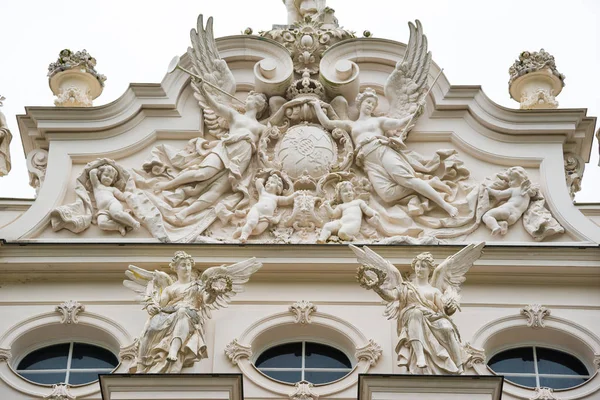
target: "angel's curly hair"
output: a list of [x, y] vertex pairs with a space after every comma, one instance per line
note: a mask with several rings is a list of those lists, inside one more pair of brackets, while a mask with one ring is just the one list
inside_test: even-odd
[[376, 99], [377, 102], [379, 102], [379, 98], [376, 92], [373, 88], [369, 87], [368, 87], [363, 90], [363, 92], [359, 93], [355, 99], [356, 107], [360, 110], [361, 105], [364, 100], [370, 97]]
[[411, 263], [411, 267], [414, 272], [415, 268], [415, 267], [418, 262], [426, 262], [431, 270], [434, 266], [435, 262], [433, 256], [430, 252], [423, 252], [415, 257]]
[[268, 105], [268, 103], [266, 95], [262, 93], [251, 90], [248, 94], [247, 97], [248, 97], [252, 96], [257, 98], [258, 100], [258, 114], [262, 114], [266, 109]]
[[335, 199], [337, 203], [343, 203], [343, 201], [341, 197], [341, 191], [344, 187], [349, 186], [355, 193], [355, 189], [353, 183], [349, 181], [342, 181], [337, 184], [335, 188]]
[[195, 262], [192, 256], [187, 253], [184, 251], [176, 251], [172, 260], [169, 264], [170, 269], [175, 271], [178, 264], [181, 260], [188, 259], [190, 259], [192, 263], [192, 267], [196, 266], [195, 265]]
[[277, 194], [281, 194], [282, 193], [284, 188], [283, 181], [280, 176], [275, 173], [273, 173], [268, 177], [267, 181], [271, 179], [272, 179], [276, 182]]

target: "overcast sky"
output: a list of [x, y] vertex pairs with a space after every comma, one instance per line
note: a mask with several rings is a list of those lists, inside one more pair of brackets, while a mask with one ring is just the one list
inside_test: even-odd
[[[281, 0], [174, 0], [168, 1], [130, 0], [76, 1], [51, 0], [0, 0], [1, 31], [0, 36], [0, 94], [6, 97], [3, 109], [14, 137], [11, 147], [13, 168], [9, 175], [0, 179], [0, 197], [34, 197], [34, 191], [29, 187], [25, 161], [15, 116], [24, 113], [24, 106], [52, 106], [53, 100], [46, 75], [48, 64], [56, 60], [61, 48], [86, 49], [98, 60], [97, 70], [108, 77], [103, 94], [95, 101], [95, 105], [107, 104], [121, 96], [130, 82], [161, 82], [171, 57], [184, 54], [189, 44], [189, 30], [195, 26], [198, 13], [214, 17], [216, 37], [238, 34], [248, 26], [257, 31], [270, 29], [271, 24], [286, 24], [286, 12]], [[487, 96], [497, 103], [507, 107], [518, 108], [518, 104], [508, 96], [508, 68], [522, 50], [538, 50], [543, 47], [555, 57], [559, 71], [566, 75], [566, 85], [558, 99], [560, 107], [587, 108], [590, 116], [600, 116], [600, 2], [593, 0], [552, 1], [548, 0], [498, 0], [494, 1], [436, 0], [328, 0], [327, 5], [334, 9], [341, 25], [361, 35], [366, 28], [376, 36], [407, 43], [409, 35], [407, 20], [421, 19], [435, 62], [443, 68], [452, 85], [481, 85]], [[598, 166], [598, 144], [596, 140], [586, 168], [582, 191], [577, 195], [577, 202], [600, 202], [600, 170]]]

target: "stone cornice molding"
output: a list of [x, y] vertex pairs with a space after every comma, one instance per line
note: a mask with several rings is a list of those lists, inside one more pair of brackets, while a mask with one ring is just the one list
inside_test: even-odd
[[[70, 240], [63, 243], [27, 244], [19, 242], [1, 244], [3, 257], [12, 261], [0, 264], [0, 281], [17, 281], [38, 278], [62, 280], [76, 280], [88, 277], [96, 279], [122, 279], [124, 258], [140, 267], [153, 270], [172, 255], [170, 246], [156, 246], [154, 242], [143, 244], [117, 242], [113, 243], [73, 244]], [[596, 246], [559, 246], [551, 244], [547, 246], [504, 246], [488, 245], [483, 256], [469, 271], [469, 280], [473, 282], [539, 283], [576, 284], [590, 284], [600, 277], [600, 249]], [[213, 245], [207, 244], [185, 245], [181, 244], [179, 248], [191, 254], [200, 268], [239, 261], [256, 255], [256, 250], [260, 250], [264, 266], [256, 275], [256, 279], [273, 281], [294, 279], [354, 282], [357, 264], [346, 245], [249, 245], [242, 247], [235, 245]], [[416, 246], [404, 245], [400, 246], [372, 245], [374, 249], [404, 272], [408, 272], [410, 263], [416, 252], [435, 251], [438, 263], [455, 252], [463, 245]]]

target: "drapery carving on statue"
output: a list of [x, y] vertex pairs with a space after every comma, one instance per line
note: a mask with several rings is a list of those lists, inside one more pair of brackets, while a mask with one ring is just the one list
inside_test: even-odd
[[182, 251], [177, 251], [169, 266], [176, 276], [159, 271], [149, 271], [130, 265], [126, 273], [128, 280], [123, 281], [124, 285], [138, 294], [141, 302], [149, 314], [149, 318], [140, 336], [137, 357], [131, 369], [138, 373], [179, 373], [185, 367], [189, 367], [208, 356], [205, 338], [205, 324], [212, 316], [212, 311], [227, 306], [235, 294], [242, 292], [251, 275], [263, 265], [254, 258], [230, 265], [209, 268], [201, 274], [194, 268], [195, 262], [190, 255]]
[[[203, 83], [192, 81], [195, 95], [203, 109], [210, 108], [227, 122], [229, 132], [213, 140], [201, 138], [192, 139], [182, 151], [166, 145], [157, 146], [152, 151], [152, 158], [143, 165], [143, 170], [136, 172], [135, 180], [138, 187], [146, 191], [147, 195], [162, 214], [171, 241], [189, 242], [194, 240], [212, 224], [218, 217], [215, 207], [218, 203], [225, 210], [230, 212], [247, 207], [249, 199], [248, 187], [254, 167], [250, 168], [258, 139], [267, 128], [257, 120], [267, 107], [267, 99], [263, 94], [251, 92], [247, 95], [245, 113], [241, 113], [231, 105], [229, 97]], [[220, 59], [212, 33], [212, 17], [204, 29], [202, 14], [198, 19], [198, 30], [191, 33], [193, 47], [188, 49], [194, 72], [207, 81], [229, 93], [235, 93], [236, 84], [226, 62]]]
[[[12, 139], [12, 135], [10, 131], [4, 114], [0, 110], [0, 177], [7, 175], [11, 169], [10, 144]], [[6, 98], [0, 95], [0, 107], [3, 105], [2, 101]]]
[[[124, 236], [128, 231], [139, 228], [141, 221], [148, 230], [157, 238], [166, 239], [166, 237], [158, 209], [151, 204], [143, 192], [136, 188], [133, 179], [127, 171], [111, 159], [101, 158], [87, 164], [77, 179], [75, 187], [76, 201], [73, 203], [56, 207], [50, 214], [52, 228], [56, 231], [63, 229], [67, 229], [75, 233], [83, 232], [93, 223], [103, 230], [108, 231], [117, 231]], [[131, 209], [125, 210], [123, 202]]]
[[481, 257], [484, 242], [469, 245], [436, 266], [431, 253], [422, 253], [414, 258], [411, 265], [415, 274], [406, 281], [396, 267], [367, 247], [360, 248], [350, 245], [361, 265], [358, 269], [357, 278], [360, 285], [365, 288], [374, 290], [387, 304], [384, 315], [389, 319], [396, 319], [399, 339], [396, 348], [398, 364], [406, 374], [462, 374], [471, 356], [467, 353], [467, 345], [462, 343], [458, 329], [450, 318], [460, 307], [460, 284], [465, 281], [465, 275], [474, 262]]

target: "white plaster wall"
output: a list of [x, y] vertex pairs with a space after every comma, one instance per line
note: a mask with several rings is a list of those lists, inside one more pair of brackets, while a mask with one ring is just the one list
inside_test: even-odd
[[[209, 358], [184, 372], [209, 373], [240, 373], [239, 369], [231, 363], [224, 353], [224, 347], [234, 339], [239, 337], [246, 328], [257, 321], [270, 315], [285, 312], [292, 303], [302, 299], [310, 301], [317, 305], [319, 312], [333, 315], [355, 326], [367, 339], [372, 339], [382, 347], [383, 355], [369, 373], [398, 373], [393, 349], [396, 343], [395, 322], [386, 320], [382, 315], [384, 308], [376, 294], [361, 289], [355, 282], [340, 283], [294, 282], [264, 282], [256, 281], [248, 283], [246, 292], [237, 296], [230, 308], [217, 311], [206, 327]], [[590, 286], [551, 286], [537, 285], [471, 284], [467, 282], [463, 291], [462, 312], [456, 314], [454, 319], [460, 330], [464, 341], [470, 341], [475, 333], [487, 323], [506, 317], [518, 315], [521, 307], [533, 303], [540, 303], [551, 309], [552, 316], [562, 318], [584, 327], [591, 332], [600, 333], [600, 294], [598, 282], [590, 282]], [[109, 319], [126, 330], [132, 338], [138, 336], [146, 320], [146, 315], [141, 306], [133, 301], [134, 295], [117, 281], [69, 282], [5, 283], [0, 286], [0, 337], [21, 321], [46, 313], [52, 313], [56, 305], [66, 300], [73, 299], [85, 305], [87, 313], [93, 313]], [[244, 394], [247, 399], [279, 398], [283, 397], [264, 390], [245, 378]], [[30, 399], [31, 397], [17, 392], [0, 380], [0, 399]], [[357, 389], [354, 385], [348, 389], [328, 397], [333, 398], [355, 398]], [[290, 334], [304, 337], [305, 329], [298, 326], [298, 330]], [[96, 399], [101, 397], [97, 394], [90, 397]], [[42, 333], [39, 339], [43, 343], [44, 338]], [[505, 395], [504, 400], [513, 398]]]

